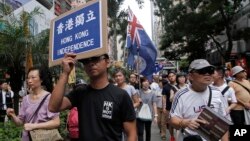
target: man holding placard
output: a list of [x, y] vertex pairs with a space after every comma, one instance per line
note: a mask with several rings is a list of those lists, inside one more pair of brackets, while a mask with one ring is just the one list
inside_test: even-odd
[[[126, 91], [119, 88], [108, 82], [108, 68], [110, 64], [109, 56], [107, 54], [107, 0], [92, 0], [84, 5], [72, 10], [53, 20], [51, 26], [52, 31], [50, 38], [50, 51], [49, 66], [62, 64], [63, 70], [61, 75], [52, 93], [49, 105], [49, 110], [53, 112], [66, 110], [76, 106], [78, 110], [79, 126], [79, 141], [122, 141], [122, 132], [126, 133], [127, 141], [136, 141], [137, 139], [135, 116], [135, 112], [132, 101]], [[69, 75], [75, 65], [77, 59], [82, 63], [83, 63], [85, 72], [89, 76], [90, 80], [89, 85], [85, 88], [73, 90], [65, 97], [64, 95], [65, 86], [69, 79]]]
[[55, 87], [50, 100], [49, 106], [49, 110], [54, 112], [72, 108], [73, 107], [77, 107], [79, 110], [79, 130], [80, 140], [107, 141], [111, 141], [122, 140], [122, 132], [124, 131], [127, 137], [127, 141], [136, 141], [137, 139], [136, 130], [135, 113], [132, 102], [128, 94], [123, 90], [109, 83], [108, 78], [108, 74], [107, 70], [110, 62], [108, 54], [104, 54], [94, 57], [78, 60], [84, 64], [84, 69], [90, 79], [90, 85], [85, 89], [75, 90], [71, 91], [67, 97], [63, 97], [64, 93], [65, 85], [68, 81], [68, 77], [73, 67], [76, 62], [76, 54], [66, 54], [62, 62], [63, 71]]

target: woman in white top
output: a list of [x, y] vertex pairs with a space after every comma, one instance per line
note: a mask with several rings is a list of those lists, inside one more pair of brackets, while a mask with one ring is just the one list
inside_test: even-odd
[[[138, 116], [136, 121], [137, 123], [137, 127], [138, 141], [144, 141], [144, 132], [146, 133], [145, 137], [146, 137], [145, 141], [150, 141], [151, 139], [151, 128], [152, 122], [153, 120], [156, 124], [157, 122], [157, 116], [158, 118], [157, 111], [157, 105], [156, 107], [157, 98], [155, 94], [152, 90], [149, 89], [150, 87], [148, 79], [146, 77], [142, 77], [140, 80], [141, 84], [141, 88], [139, 91], [140, 100], [142, 104], [143, 107], [143, 105], [147, 106], [150, 111], [151, 115], [151, 119], [143, 119], [142, 117]], [[144, 130], [145, 128], [145, 132]]]

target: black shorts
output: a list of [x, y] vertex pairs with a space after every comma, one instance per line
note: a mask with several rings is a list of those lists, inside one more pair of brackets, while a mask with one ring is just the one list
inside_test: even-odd
[[231, 110], [230, 114], [232, 121], [235, 125], [244, 125], [245, 121], [244, 114], [244, 110]]

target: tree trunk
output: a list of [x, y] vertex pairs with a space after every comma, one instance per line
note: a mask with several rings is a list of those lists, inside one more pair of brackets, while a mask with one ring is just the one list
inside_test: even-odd
[[114, 60], [117, 60], [118, 56], [117, 58], [118, 51], [117, 53], [117, 35], [116, 22], [114, 22], [114, 49], [113, 50]]
[[225, 26], [226, 30], [226, 34], [228, 39], [228, 47], [225, 53], [225, 62], [229, 61], [232, 48], [232, 41], [233, 43], [231, 32], [230, 21], [226, 15], [223, 10], [223, 7], [221, 6], [220, 5], [219, 10], [220, 12], [224, 21]]
[[231, 33], [231, 29], [228, 24], [226, 27], [226, 34], [228, 38], [228, 47], [226, 51], [225, 58], [225, 62], [228, 62], [230, 58], [231, 53], [233, 45], [232, 41], [233, 42]]

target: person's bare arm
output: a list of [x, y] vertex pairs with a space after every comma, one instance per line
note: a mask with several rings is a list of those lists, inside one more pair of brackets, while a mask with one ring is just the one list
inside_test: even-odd
[[23, 121], [19, 119], [16, 115], [14, 111], [14, 109], [10, 108], [9, 108], [6, 110], [7, 116], [10, 116], [17, 127], [18, 126], [22, 126], [23, 125]]
[[229, 131], [228, 131], [222, 136], [221, 141], [229, 141]]
[[74, 54], [66, 54], [62, 62], [63, 69], [63, 73], [61, 75], [55, 87], [54, 88], [53, 92], [52, 92], [49, 104], [49, 111], [54, 112], [59, 112], [63, 110], [68, 109], [72, 107], [71, 103], [68, 98], [64, 97], [65, 90], [65, 86], [68, 81], [68, 77], [70, 73], [73, 68], [75, 63], [75, 59], [76, 55]]
[[153, 106], [152, 104], [153, 108], [153, 112], [154, 114], [153, 118], [155, 118], [153, 120], [156, 124], [157, 122], [158, 117], [157, 106], [156, 102], [153, 102]]
[[229, 114], [231, 110], [235, 108], [237, 105], [237, 103], [232, 103], [231, 105], [230, 103], [230, 107], [229, 105], [226, 110], [227, 114]]
[[204, 120], [200, 119], [184, 119], [174, 116], [175, 117], [171, 117], [170, 120], [170, 124], [176, 129], [180, 129], [184, 128], [183, 129], [187, 127], [193, 130], [197, 129], [200, 125], [201, 124], [208, 124], [208, 122]]
[[162, 95], [162, 103], [163, 113], [167, 114], [166, 113], [166, 95]]
[[170, 102], [174, 102], [173, 101], [175, 95], [175, 92], [172, 90], [170, 90]]
[[140, 102], [139, 97], [137, 94], [133, 94], [135, 95], [132, 95], [133, 104], [134, 108], [136, 108], [140, 106]]
[[125, 132], [127, 136], [127, 141], [137, 141], [137, 136], [136, 121], [134, 120], [132, 121], [128, 121], [123, 123], [123, 125]]

